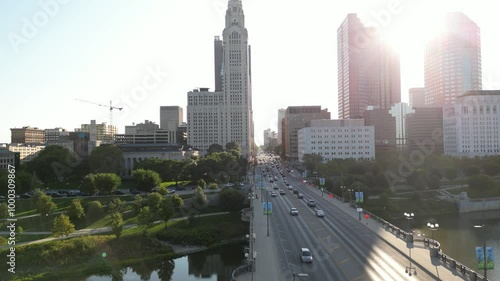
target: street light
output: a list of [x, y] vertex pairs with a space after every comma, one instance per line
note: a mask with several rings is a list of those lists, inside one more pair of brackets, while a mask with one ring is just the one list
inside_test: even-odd
[[[405, 211], [404, 215], [407, 220], [408, 220], [409, 224], [409, 239], [407, 239], [407, 242], [409, 242], [413, 243], [413, 235], [411, 227], [411, 221], [414, 217], [414, 213], [406, 213]], [[417, 274], [416, 269], [415, 267], [412, 267], [412, 263], [411, 250], [412, 245], [410, 244], [408, 244], [409, 252], [409, 266], [406, 267], [405, 273], [408, 273], [409, 276], [412, 276], [411, 270], [413, 269], [414, 271], [414, 275], [416, 275]]]
[[412, 233], [411, 226], [411, 221], [414, 217], [414, 213], [406, 213], [405, 211], [404, 215], [407, 220], [408, 220], [409, 224], [409, 233]]
[[[487, 264], [486, 247], [486, 240], [487, 239], [483, 238], [483, 247], [484, 261], [483, 259], [484, 267], [484, 279], [487, 280]], [[484, 223], [483, 225], [474, 225], [474, 228], [483, 228], [485, 227]]]
[[435, 223], [436, 224], [428, 223], [427, 224], [427, 225], [432, 232], [433, 248], [435, 248], [436, 242], [435, 244], [434, 235], [434, 231], [438, 230], [439, 224]]
[[353, 200], [354, 195], [353, 197], [353, 195], [354, 189], [351, 188], [346, 190], [349, 192], [350, 198], [350, 202], [354, 201]]
[[344, 194], [345, 189], [346, 191], [346, 186], [340, 186], [342, 194], [342, 199], [343, 203], [345, 201]]

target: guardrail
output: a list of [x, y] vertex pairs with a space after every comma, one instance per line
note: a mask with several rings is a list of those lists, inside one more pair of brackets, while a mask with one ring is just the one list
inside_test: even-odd
[[246, 264], [241, 266], [235, 269], [232, 273], [232, 277], [231, 281], [237, 281], [237, 277], [243, 273], [250, 272], [252, 267], [250, 262]]
[[[431, 252], [431, 256], [439, 258], [443, 264], [451, 270], [456, 270], [464, 276], [469, 278], [472, 281], [488, 281], [488, 279], [454, 259], [447, 255], [442, 252], [440, 247], [440, 243], [436, 240], [424, 237], [413, 237], [413, 234], [405, 231], [383, 219], [372, 213], [363, 209], [364, 214], [369, 214], [371, 218], [382, 224], [384, 228], [396, 235], [396, 237], [400, 238], [404, 241], [411, 241], [422, 242], [426, 246], [430, 246], [431, 244], [435, 247], [430, 248]], [[350, 204], [351, 208], [356, 206], [354, 204]]]

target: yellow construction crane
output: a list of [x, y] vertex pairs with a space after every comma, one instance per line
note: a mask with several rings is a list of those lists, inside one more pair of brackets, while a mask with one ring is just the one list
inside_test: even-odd
[[79, 99], [75, 99], [75, 100], [92, 104], [104, 107], [108, 107], [110, 111], [110, 123], [111, 127], [113, 125], [112, 118], [112, 111], [113, 109], [117, 109], [121, 111], [124, 108], [122, 107], [116, 107], [112, 106], [112, 101], [110, 101], [109, 105], [106, 105], [93, 102]]

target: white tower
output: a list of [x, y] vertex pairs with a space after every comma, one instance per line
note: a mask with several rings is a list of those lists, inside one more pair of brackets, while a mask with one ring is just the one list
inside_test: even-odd
[[223, 31], [223, 94], [224, 110], [221, 125], [222, 140], [223, 144], [234, 141], [240, 144], [243, 156], [250, 160], [253, 150], [253, 132], [251, 82], [250, 73], [250, 51], [248, 43], [248, 33], [245, 27], [245, 20], [241, 0], [229, 0], [225, 21], [226, 25]]

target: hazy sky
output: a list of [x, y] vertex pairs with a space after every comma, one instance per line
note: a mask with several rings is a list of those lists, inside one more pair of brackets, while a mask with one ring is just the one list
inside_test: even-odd
[[[26, 126], [45, 128], [63, 127], [71, 131], [94, 118], [98, 123], [109, 122], [109, 109], [74, 100], [81, 99], [103, 104], [113, 101], [113, 105], [124, 107], [123, 111], [113, 111], [113, 122], [123, 134], [124, 126], [151, 120], [159, 124], [159, 106], [180, 105], [186, 114], [187, 92], [198, 87], [214, 88], [213, 39], [215, 35], [222, 35], [227, 0], [84, 0], [2, 0], [0, 4], [0, 96], [1, 105], [0, 143], [10, 142], [10, 128]], [[498, 31], [500, 20], [494, 1], [344, 0], [266, 0], [242, 0], [252, 52], [253, 99], [256, 143], [262, 145], [264, 128], [277, 129], [277, 110], [292, 105], [319, 105], [330, 110], [333, 118], [337, 118], [337, 29], [348, 13], [357, 13], [365, 24], [377, 25], [401, 55], [402, 100], [408, 102], [408, 88], [423, 86], [423, 47], [426, 39], [437, 30], [437, 25], [445, 12], [462, 11], [480, 26], [482, 41], [483, 89], [500, 89], [500, 37]]]

